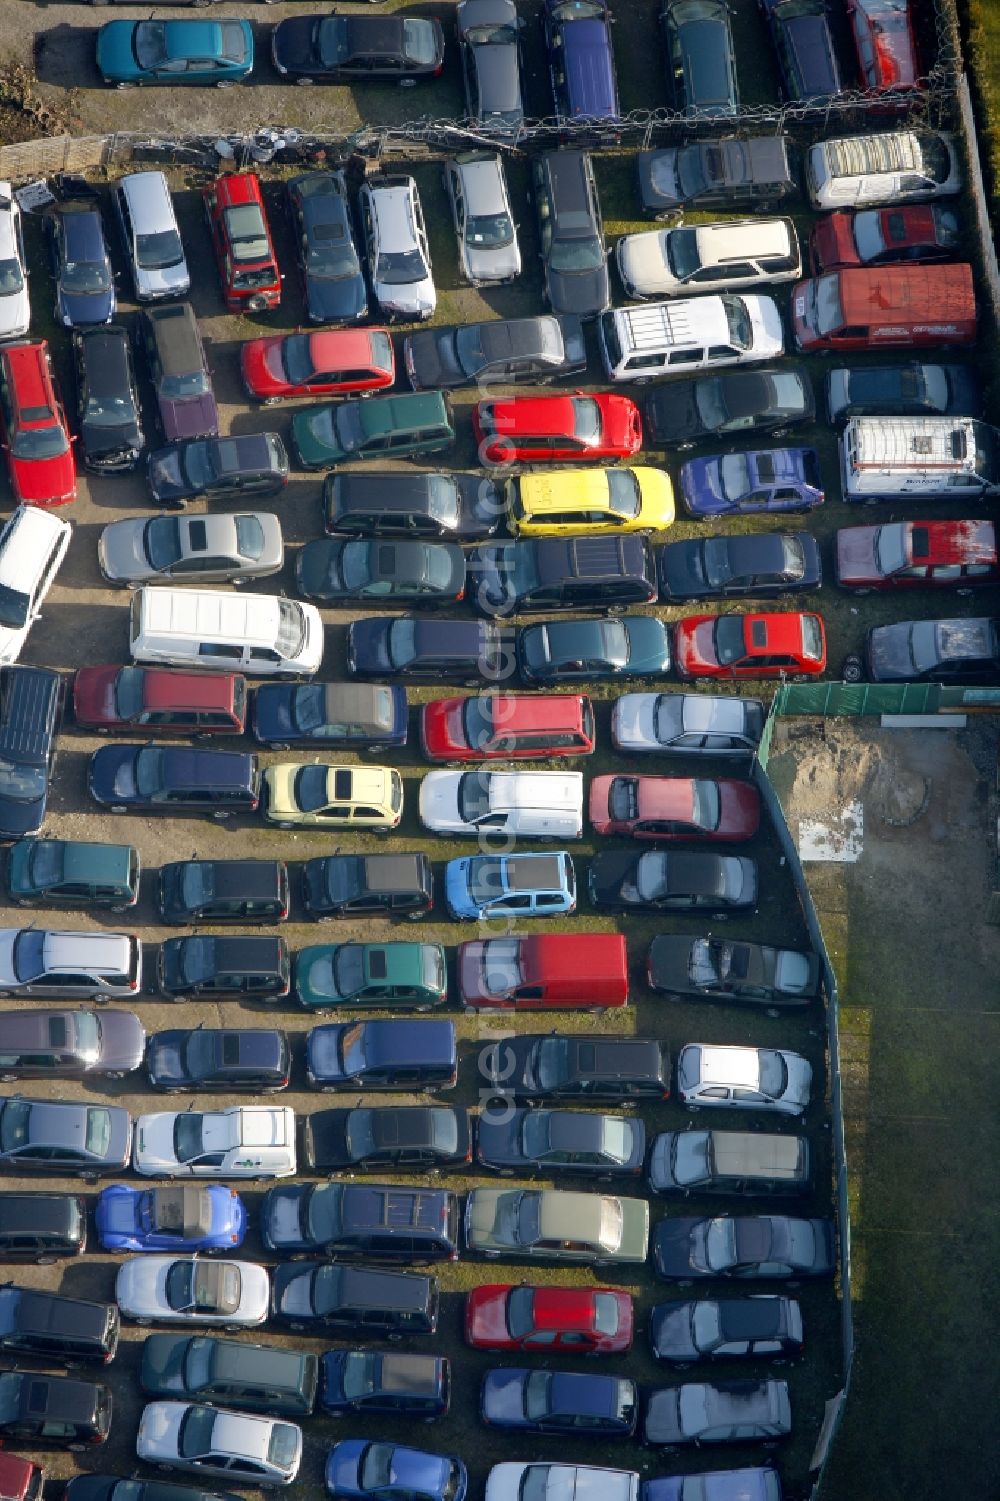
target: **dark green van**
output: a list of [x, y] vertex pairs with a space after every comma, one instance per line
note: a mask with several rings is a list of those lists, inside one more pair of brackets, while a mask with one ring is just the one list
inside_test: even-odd
[[327, 469], [346, 461], [372, 458], [401, 457], [437, 452], [454, 444], [456, 436], [450, 402], [443, 392], [431, 391], [342, 401], [311, 406], [293, 413], [290, 442], [298, 464], [307, 469]]
[[8, 856], [8, 890], [12, 903], [19, 906], [78, 905], [106, 908], [115, 912], [122, 912], [135, 905], [139, 894], [140, 862], [137, 850], [130, 845], [67, 840], [27, 838], [13, 843]]
[[162, 1333], [149, 1335], [144, 1341], [139, 1380], [144, 1395], [193, 1402], [219, 1403], [240, 1409], [292, 1417], [307, 1416], [313, 1412], [318, 1382], [319, 1364], [317, 1355], [274, 1346], [201, 1335]]
[[389, 942], [381, 944], [348, 943], [307, 946], [296, 952], [293, 987], [300, 1003], [308, 1010], [317, 1011], [349, 1005], [421, 1011], [446, 1003], [448, 990], [445, 950], [438, 944]]

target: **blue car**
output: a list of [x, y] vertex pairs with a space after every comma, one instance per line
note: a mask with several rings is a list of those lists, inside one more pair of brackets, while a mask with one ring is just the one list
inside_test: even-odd
[[359, 683], [272, 683], [260, 684], [254, 691], [251, 713], [252, 734], [259, 743], [281, 748], [296, 745], [313, 745], [319, 748], [385, 749], [403, 747], [407, 741], [408, 711], [406, 690], [401, 686]]
[[445, 868], [445, 899], [451, 918], [458, 920], [482, 920], [487, 918], [565, 915], [576, 909], [576, 882], [574, 866], [568, 852], [503, 855], [482, 854], [450, 860]]
[[546, 0], [543, 17], [548, 64], [556, 114], [563, 118], [590, 118], [604, 120], [619, 120], [620, 111], [611, 36], [611, 15], [607, 0]]
[[114, 318], [117, 305], [115, 286], [99, 208], [80, 205], [65, 207], [47, 219], [51, 259], [56, 291], [55, 316], [65, 327], [108, 324]]
[[482, 1382], [480, 1410], [484, 1424], [502, 1429], [613, 1438], [632, 1436], [635, 1429], [638, 1407], [636, 1384], [631, 1379], [609, 1375], [500, 1367], [488, 1371]]
[[782, 1501], [783, 1491], [779, 1474], [772, 1466], [765, 1466], [657, 1477], [640, 1483], [639, 1501]]
[[187, 1185], [140, 1189], [114, 1184], [102, 1190], [97, 1199], [95, 1214], [97, 1233], [102, 1248], [107, 1251], [166, 1252], [230, 1251], [242, 1243], [247, 1227], [246, 1209], [238, 1193], [223, 1185]]
[[389, 1442], [373, 1442], [363, 1439], [348, 1439], [336, 1443], [328, 1454], [324, 1476], [327, 1493], [347, 1501], [366, 1501], [370, 1497], [392, 1497], [392, 1501], [464, 1501], [467, 1488], [467, 1474], [465, 1464], [458, 1457], [435, 1454]]
[[817, 452], [811, 448], [777, 448], [705, 457], [687, 461], [679, 471], [679, 487], [683, 505], [688, 514], [697, 518], [734, 514], [804, 512], [822, 505], [824, 498]]
[[246, 79], [252, 70], [254, 58], [253, 34], [249, 22], [235, 19], [172, 20], [112, 21], [99, 28], [95, 60], [105, 82], [124, 88], [144, 84], [201, 85], [230, 86]]

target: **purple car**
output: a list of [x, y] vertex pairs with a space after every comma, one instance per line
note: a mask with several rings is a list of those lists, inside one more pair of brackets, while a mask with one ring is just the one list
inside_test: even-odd
[[611, 40], [611, 15], [607, 0], [546, 0], [543, 17], [550, 78], [556, 113], [560, 118], [586, 118], [615, 121], [621, 117]]
[[687, 461], [680, 469], [679, 484], [683, 506], [690, 516], [702, 517], [759, 512], [803, 512], [822, 505], [824, 498], [817, 452], [811, 448], [776, 448], [712, 456]]
[[641, 1501], [782, 1501], [783, 1492], [778, 1472], [768, 1464], [761, 1467], [721, 1470], [684, 1475], [662, 1476], [641, 1483], [639, 1494]]
[[204, 349], [195, 315], [190, 303], [180, 302], [143, 309], [139, 317], [138, 339], [156, 395], [161, 430], [168, 441], [219, 436], [219, 416]]

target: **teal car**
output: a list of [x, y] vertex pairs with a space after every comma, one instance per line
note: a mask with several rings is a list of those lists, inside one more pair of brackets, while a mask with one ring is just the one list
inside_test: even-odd
[[67, 840], [26, 838], [16, 841], [9, 850], [7, 876], [10, 901], [16, 906], [91, 906], [122, 912], [135, 905], [139, 896], [140, 862], [137, 850], [130, 845]]
[[295, 955], [294, 988], [300, 1004], [311, 1012], [353, 1006], [426, 1011], [447, 1001], [447, 973], [444, 949], [440, 945], [411, 942], [373, 944], [349, 943], [306, 946]]
[[293, 413], [290, 442], [298, 464], [305, 469], [327, 469], [346, 461], [432, 453], [452, 446], [456, 437], [450, 403], [443, 392], [433, 391], [339, 401], [311, 406]]
[[98, 29], [96, 62], [105, 82], [124, 88], [144, 84], [179, 84], [231, 86], [246, 79], [252, 71], [254, 59], [253, 33], [247, 20], [223, 19], [112, 21]]

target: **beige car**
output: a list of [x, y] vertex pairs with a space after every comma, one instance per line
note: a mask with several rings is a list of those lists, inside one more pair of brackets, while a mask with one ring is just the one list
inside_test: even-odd
[[649, 1206], [645, 1200], [592, 1193], [543, 1189], [475, 1188], [469, 1193], [466, 1204], [465, 1229], [467, 1249], [490, 1258], [524, 1257], [588, 1265], [645, 1263], [649, 1231]]

